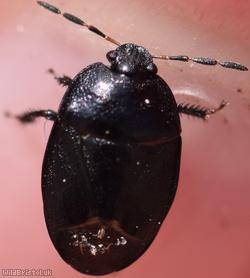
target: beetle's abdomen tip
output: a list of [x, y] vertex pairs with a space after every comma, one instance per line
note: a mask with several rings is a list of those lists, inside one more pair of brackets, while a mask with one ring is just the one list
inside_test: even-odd
[[64, 260], [77, 270], [83, 273], [94, 275], [102, 275], [117, 271], [129, 265], [132, 261], [130, 262], [131, 258], [129, 254], [134, 254], [136, 249], [141, 250], [143, 243], [142, 241], [126, 234], [115, 220], [109, 221], [104, 221], [96, 217], [90, 219], [83, 224], [62, 229], [57, 233], [56, 238], [57, 243], [56, 246], [60, 246], [60, 250], [58, 250]]

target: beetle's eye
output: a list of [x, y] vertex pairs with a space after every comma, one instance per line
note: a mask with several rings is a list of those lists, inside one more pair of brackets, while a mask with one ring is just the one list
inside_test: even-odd
[[117, 56], [117, 52], [115, 51], [109, 51], [106, 56], [109, 61], [110, 62], [114, 62], [115, 61]]
[[147, 70], [151, 72], [156, 74], [158, 70], [155, 64], [154, 63], [150, 63], [147, 67]]

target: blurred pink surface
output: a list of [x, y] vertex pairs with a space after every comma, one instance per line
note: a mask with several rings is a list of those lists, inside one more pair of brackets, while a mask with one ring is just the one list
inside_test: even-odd
[[[175, 201], [156, 239], [149, 250], [138, 261], [128, 268], [111, 276], [121, 277], [194, 278], [250, 278], [250, 158], [249, 144], [250, 140], [250, 91], [249, 72], [239, 72], [218, 67], [208, 67], [183, 63], [157, 61], [159, 73], [168, 83], [178, 98], [184, 93], [204, 99], [203, 103], [216, 106], [223, 98], [230, 102], [230, 106], [216, 115], [207, 123], [183, 116], [182, 121], [183, 151], [179, 187]], [[33, 125], [23, 126], [3, 116], [3, 112], [7, 110], [18, 113], [31, 108], [50, 108], [56, 110], [64, 91], [45, 71], [52, 66], [58, 73], [73, 76], [86, 66], [97, 61], [107, 63], [105, 56], [107, 51], [113, 49], [112, 45], [93, 34], [52, 14], [37, 6], [36, 1], [30, 0], [17, 0], [13, 1], [1, 0], [0, 5], [1, 80], [0, 85], [1, 100], [0, 107], [1, 138], [0, 215], [1, 226], [0, 247], [0, 268], [38, 268], [51, 269], [54, 277], [83, 277], [63, 262], [55, 250], [49, 238], [44, 221], [40, 183], [40, 174], [43, 155], [50, 130], [51, 123], [41, 120]], [[113, 1], [109, 0], [75, 1], [54, 0], [52, 3], [62, 9], [80, 16], [122, 42], [133, 42], [147, 47], [154, 54], [185, 54], [191, 56], [208, 56], [224, 60], [229, 59], [244, 63], [250, 68], [250, 34], [249, 23], [250, 5], [248, 1], [239, 1], [227, 0], [221, 1], [209, 0], [203, 1], [193, 0], [185, 1], [163, 0]]]

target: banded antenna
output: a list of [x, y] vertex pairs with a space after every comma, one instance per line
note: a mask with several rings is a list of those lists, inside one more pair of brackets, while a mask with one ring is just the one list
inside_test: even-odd
[[[230, 61], [219, 61], [213, 58], [203, 57], [189, 57], [185, 55], [169, 56], [165, 55], [162, 55], [158, 56], [151, 56], [156, 59], [167, 60], [171, 60], [184, 62], [188, 62], [190, 61], [204, 65], [219, 65], [223, 67], [242, 71], [248, 71], [248, 68], [242, 64]], [[60, 10], [56, 7], [46, 2], [42, 1], [37, 1], [38, 4], [48, 10], [56, 14], [61, 14], [68, 20], [74, 23], [82, 26], [87, 28], [90, 31], [100, 36], [106, 40], [118, 46], [122, 45], [117, 41], [109, 36], [108, 36], [94, 26], [87, 23], [82, 20], [74, 15], [68, 13], [64, 13], [62, 14]]]
[[100, 36], [106, 40], [116, 45], [120, 46], [121, 44], [117, 41], [109, 36], [108, 36], [101, 31], [97, 28], [85, 22], [81, 19], [73, 15], [68, 13], [64, 13], [62, 14], [60, 10], [56, 7], [46, 2], [42, 1], [37, 1], [38, 4], [48, 10], [56, 14], [61, 14], [68, 20], [74, 23], [82, 26], [87, 28], [90, 31]]
[[244, 71], [248, 71], [248, 68], [245, 66], [241, 64], [234, 62], [229, 61], [225, 61], [221, 62], [212, 58], [204, 57], [197, 57], [191, 58], [187, 56], [183, 55], [173, 56], [160, 55], [162, 56], [151, 56], [156, 59], [168, 60], [172, 60], [186, 62], [192, 61], [193, 62], [205, 65], [219, 65], [223, 67], [232, 69]]

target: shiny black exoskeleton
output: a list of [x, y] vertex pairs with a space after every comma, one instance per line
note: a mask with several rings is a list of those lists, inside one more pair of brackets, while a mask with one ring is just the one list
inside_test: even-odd
[[120, 270], [136, 260], [148, 247], [156, 235], [172, 203], [176, 190], [178, 181], [181, 149], [180, 122], [176, 103], [171, 91], [165, 82], [155, 74], [156, 69], [148, 52], [145, 48], [126, 43], [107, 55], [111, 63], [111, 68], [99, 63], [91, 65], [81, 71], [75, 78], [65, 94], [58, 113], [59, 120], [54, 125], [48, 144], [42, 171], [42, 186], [45, 216], [50, 236], [62, 258], [80, 272], [98, 275]]
[[[245, 66], [232, 62], [220, 62], [210, 58], [190, 58], [186, 56], [153, 56], [143, 47], [130, 43], [122, 45], [93, 26], [70, 14], [64, 13], [65, 18], [86, 28], [118, 46], [115, 50], [108, 52], [107, 57], [110, 67], [98, 62], [84, 69], [73, 79], [66, 76], [57, 77], [51, 68], [49, 72], [53, 74], [59, 83], [68, 87], [57, 113], [51, 110], [35, 110], [16, 116], [23, 123], [32, 122], [37, 116], [55, 121], [48, 143], [44, 159], [42, 173], [42, 190], [46, 223], [51, 240], [64, 261], [80, 272], [93, 275], [101, 275], [121, 270], [131, 264], [144, 253], [155, 237], [172, 204], [176, 192], [179, 174], [181, 150], [181, 131], [179, 113], [183, 113], [204, 119], [224, 107], [227, 103], [223, 101], [218, 108], [210, 109], [195, 105], [177, 104], [171, 90], [161, 77], [157, 76], [157, 68], [152, 58], [168, 60], [191, 61], [207, 65], [219, 65], [240, 70], [248, 70]], [[57, 14], [62, 13], [59, 9], [43, 1], [37, 1], [41, 6]]]

